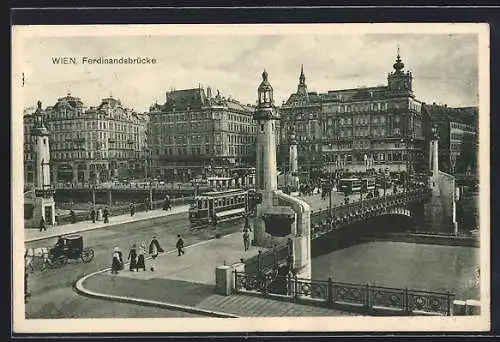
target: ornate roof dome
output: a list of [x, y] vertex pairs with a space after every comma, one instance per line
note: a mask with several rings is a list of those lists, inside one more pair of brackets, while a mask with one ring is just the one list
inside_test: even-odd
[[401, 59], [399, 50], [399, 46], [398, 48], [398, 52], [396, 60], [396, 63], [394, 63], [393, 67], [396, 71], [400, 71], [404, 68], [404, 64]]
[[265, 91], [270, 90], [272, 91], [273, 89], [271, 85], [268, 80], [268, 74], [266, 70], [264, 70], [262, 74], [262, 79], [263, 79], [258, 89], [260, 90], [258, 91]]

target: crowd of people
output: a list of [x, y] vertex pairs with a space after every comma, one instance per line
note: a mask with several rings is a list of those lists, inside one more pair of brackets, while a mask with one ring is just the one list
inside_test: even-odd
[[[151, 240], [147, 248], [145, 243], [143, 242], [139, 244], [135, 243], [132, 243], [126, 260], [128, 263], [128, 268], [130, 272], [147, 271], [146, 260], [149, 259], [154, 261], [160, 253], [164, 253], [164, 250], [161, 246], [156, 235], [154, 235]], [[125, 263], [124, 256], [119, 246], [117, 246], [113, 249], [111, 261], [111, 274], [118, 274], [120, 270], [124, 270]], [[181, 235], [177, 235], [176, 248], [179, 256], [184, 255], [185, 254], [184, 247], [184, 242]], [[152, 263], [149, 269], [152, 271], [155, 271], [155, 267]]]

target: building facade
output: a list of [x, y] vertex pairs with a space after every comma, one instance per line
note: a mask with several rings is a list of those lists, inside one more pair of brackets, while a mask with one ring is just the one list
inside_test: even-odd
[[[65, 97], [59, 98], [56, 104], [45, 108], [43, 113], [47, 128], [51, 131], [50, 144], [52, 178], [53, 182], [75, 183], [102, 182], [117, 178], [135, 177], [145, 172], [144, 155], [146, 139], [147, 115], [136, 113], [128, 108], [124, 108], [119, 100], [111, 97], [103, 99], [97, 107], [86, 107], [80, 99], [69, 94]], [[29, 136], [30, 129], [32, 125], [33, 115], [28, 113], [24, 118], [25, 149], [24, 153], [25, 165], [25, 182], [30, 183], [33, 177], [33, 143]]]
[[249, 105], [244, 105], [233, 99], [221, 96], [219, 90], [214, 97], [210, 88], [204, 89], [200, 87], [195, 89], [175, 90], [166, 93], [165, 103], [161, 105], [156, 103], [152, 105], [149, 112], [150, 120], [150, 134], [149, 141], [151, 150], [149, 166], [151, 174], [164, 180], [180, 180], [185, 181], [203, 174], [229, 175], [233, 168], [254, 166], [255, 160], [255, 124], [252, 119], [254, 107]]
[[439, 169], [450, 174], [477, 174], [478, 159], [478, 107], [472, 107], [453, 108], [446, 105], [439, 105], [435, 103], [431, 105], [424, 105], [424, 110], [428, 112], [431, 124], [436, 126], [439, 132]]
[[[400, 172], [425, 172], [421, 169], [425, 147], [425, 119], [422, 114], [422, 102], [415, 98], [412, 86], [413, 73], [403, 70], [404, 66], [399, 53], [393, 66], [394, 70], [387, 75], [387, 85], [373, 87], [333, 90], [319, 94], [307, 91], [304, 72], [301, 70], [297, 92], [291, 95], [281, 109], [282, 122], [296, 126], [299, 160], [299, 169], [313, 177], [319, 173], [361, 173], [369, 171]], [[282, 139], [286, 138], [286, 128], [282, 133]]]
[[292, 131], [295, 133], [295, 138], [297, 142], [299, 173], [306, 177], [317, 174], [321, 172], [321, 162], [320, 164], [322, 142], [321, 121], [322, 107], [320, 98], [316, 92], [308, 92], [305, 75], [302, 66], [296, 93], [292, 94], [280, 109], [281, 118], [279, 140], [278, 164], [282, 171], [287, 172], [286, 167], [288, 163], [290, 143], [289, 138]]

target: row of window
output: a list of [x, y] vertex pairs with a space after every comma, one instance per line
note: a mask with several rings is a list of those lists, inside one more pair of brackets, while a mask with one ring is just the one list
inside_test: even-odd
[[461, 123], [454, 122], [450, 122], [450, 128], [454, 128], [459, 129], [470, 132], [475, 132], [475, 128], [470, 125], [465, 124]]
[[212, 117], [211, 112], [199, 112], [179, 114], [175, 114], [171, 113], [158, 115], [151, 115], [150, 119], [152, 123], [157, 123], [168, 122], [170, 123], [175, 122], [192, 121], [206, 119], [211, 119]]
[[229, 121], [235, 121], [243, 123], [252, 123], [253, 119], [252, 116], [246, 116], [240, 115], [228, 114], [228, 117]]
[[[379, 161], [393, 161], [398, 162], [410, 160], [414, 159], [412, 155], [401, 152], [378, 152], [376, 153], [370, 153], [367, 157], [368, 160]], [[354, 162], [365, 162], [365, 153], [355, 153], [353, 154], [331, 154], [326, 156], [326, 162], [333, 162], [338, 164]]]
[[[68, 161], [73, 159], [91, 159], [98, 158], [96, 159], [105, 158], [140, 158], [142, 154], [138, 151], [118, 151], [88, 152], [82, 151], [60, 152], [55, 151], [51, 153], [51, 158], [54, 160], [64, 160]], [[24, 153], [24, 160], [29, 161], [34, 159], [34, 153]]]
[[251, 125], [252, 126], [248, 125], [234, 124], [229, 123], [228, 126], [229, 131], [234, 132], [254, 133], [256, 132], [255, 126]]
[[83, 129], [91, 130], [89, 129], [96, 130], [98, 129], [103, 130], [107, 130], [134, 133], [138, 133], [140, 130], [140, 124], [135, 124], [109, 121], [90, 121], [86, 120], [84, 121], [48, 121], [46, 124], [48, 130], [54, 132], [64, 131], [85, 130]]
[[255, 143], [256, 139], [256, 137], [247, 135], [248, 136], [234, 135], [230, 135], [228, 136], [230, 144], [231, 143], [242, 143], [246, 144]]

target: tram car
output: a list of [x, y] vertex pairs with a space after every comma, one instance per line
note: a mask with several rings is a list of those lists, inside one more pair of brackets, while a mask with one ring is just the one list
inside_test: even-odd
[[230, 189], [226, 190], [208, 192], [195, 197], [189, 209], [189, 218], [192, 229], [212, 224], [214, 216], [218, 222], [237, 219], [248, 214], [249, 210], [249, 195], [247, 190], [241, 189]]
[[361, 179], [361, 191], [364, 193], [370, 192], [374, 191], [376, 186], [376, 182], [375, 178], [372, 178], [368, 177], [370, 178], [365, 178]]
[[340, 179], [338, 188], [340, 193], [341, 192], [347, 195], [354, 193], [360, 192], [362, 188], [362, 182], [360, 179], [356, 178], [342, 178], [344, 179]]

